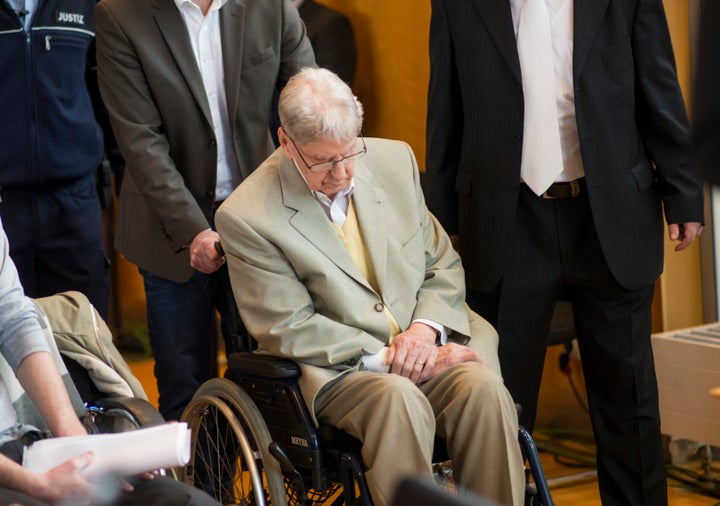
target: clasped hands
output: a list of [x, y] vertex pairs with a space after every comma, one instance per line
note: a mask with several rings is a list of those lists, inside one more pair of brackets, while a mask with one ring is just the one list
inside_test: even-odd
[[453, 365], [470, 361], [477, 362], [483, 364], [487, 362], [480, 352], [470, 347], [451, 342], [443, 346], [436, 346], [436, 334], [433, 328], [423, 323], [413, 322], [407, 330], [396, 335], [388, 349], [386, 356], [386, 361], [390, 366], [390, 373], [397, 374], [409, 378], [414, 384], [424, 382]]

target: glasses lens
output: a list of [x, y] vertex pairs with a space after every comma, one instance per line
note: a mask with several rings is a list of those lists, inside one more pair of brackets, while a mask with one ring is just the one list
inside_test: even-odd
[[333, 160], [326, 162], [322, 162], [314, 164], [311, 164], [308, 168], [310, 171], [319, 173], [322, 172], [328, 172], [332, 170], [336, 164], [343, 163], [347, 163], [353, 161], [363, 155], [366, 151], [363, 139], [363, 144], [362, 149], [355, 153], [345, 156], [338, 160]]

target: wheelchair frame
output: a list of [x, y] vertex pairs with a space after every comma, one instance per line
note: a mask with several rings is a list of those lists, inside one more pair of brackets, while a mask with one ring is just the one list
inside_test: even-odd
[[[201, 488], [224, 504], [285, 505], [357, 504], [373, 506], [364, 475], [364, 467], [360, 454], [361, 442], [333, 426], [322, 424], [316, 428], [299, 390], [297, 380], [301, 371], [294, 361], [278, 357], [248, 353], [233, 353], [228, 358], [228, 367], [224, 378], [210, 379], [201, 386], [180, 418], [192, 428], [192, 445], [191, 460], [183, 471], [185, 481]], [[521, 426], [519, 440], [535, 486], [528, 485], [526, 504], [553, 506], [535, 444], [529, 433]]]

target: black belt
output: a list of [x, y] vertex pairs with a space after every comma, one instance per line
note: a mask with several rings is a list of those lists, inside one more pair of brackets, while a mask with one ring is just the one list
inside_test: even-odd
[[544, 199], [564, 199], [578, 197], [583, 193], [585, 185], [585, 178], [579, 178], [572, 181], [566, 182], [560, 182], [554, 183], [540, 196]]

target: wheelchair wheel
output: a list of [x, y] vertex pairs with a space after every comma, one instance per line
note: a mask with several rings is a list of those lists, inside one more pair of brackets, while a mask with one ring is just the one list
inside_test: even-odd
[[214, 378], [202, 384], [180, 418], [192, 429], [191, 460], [184, 470], [183, 476], [186, 482], [206, 491], [224, 505], [283, 505], [287, 504], [284, 480], [279, 464], [268, 450], [271, 440], [268, 429], [252, 399], [234, 382], [221, 378]]
[[85, 404], [86, 414], [83, 420], [86, 430], [90, 433], [112, 433], [123, 432], [143, 427], [149, 427], [164, 424], [165, 421], [156, 408], [147, 401], [137, 397], [106, 397]]

